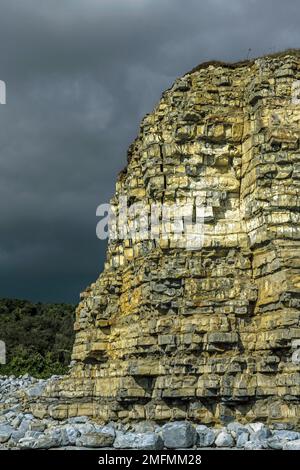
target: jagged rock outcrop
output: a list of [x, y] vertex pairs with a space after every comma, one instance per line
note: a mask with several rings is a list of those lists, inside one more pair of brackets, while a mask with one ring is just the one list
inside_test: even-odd
[[300, 273], [299, 269], [300, 249], [299, 201], [300, 173], [300, 106], [299, 101], [300, 55], [297, 50], [236, 64], [211, 63], [203, 64], [176, 81], [163, 95], [155, 110], [142, 121], [139, 135], [129, 150], [127, 168], [120, 174], [112, 204], [117, 215], [121, 196], [127, 195], [129, 205], [139, 201], [149, 207], [162, 202], [168, 205], [176, 201], [204, 207], [204, 244], [198, 249], [188, 249], [171, 238], [113, 240], [109, 243], [105, 268], [98, 280], [83, 293], [75, 324], [76, 338], [73, 353], [73, 366], [68, 377], [49, 386], [44, 399], [30, 405], [36, 416], [49, 413], [58, 418], [83, 414], [103, 420], [119, 420], [152, 419], [158, 421], [186, 418], [204, 423], [238, 420], [244, 422], [253, 420], [298, 422], [300, 414], [300, 325]]

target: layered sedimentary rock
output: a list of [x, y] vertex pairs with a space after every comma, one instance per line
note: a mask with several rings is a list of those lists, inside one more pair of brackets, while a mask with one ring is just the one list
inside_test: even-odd
[[[296, 50], [237, 64], [210, 63], [203, 64], [176, 81], [164, 94], [153, 112], [144, 118], [137, 138], [128, 151], [128, 166], [119, 176], [112, 204], [117, 215], [124, 195], [128, 198], [128, 206], [140, 201], [149, 208], [158, 203], [171, 204], [175, 201], [204, 208], [203, 245], [190, 250], [170, 237], [122, 239], [110, 240], [105, 268], [99, 279], [84, 292], [77, 312], [73, 365], [69, 376], [48, 389], [47, 399], [31, 406], [36, 414], [47, 412], [57, 417], [85, 414], [104, 420], [153, 419], [159, 421], [184, 418], [209, 423], [233, 419], [298, 422], [300, 414], [300, 314], [300, 240], [299, 210], [300, 164], [300, 101], [298, 96], [300, 73], [300, 55]], [[146, 216], [146, 226], [152, 222]]]

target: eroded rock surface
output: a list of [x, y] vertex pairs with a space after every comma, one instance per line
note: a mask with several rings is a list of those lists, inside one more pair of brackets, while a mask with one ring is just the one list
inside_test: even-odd
[[[173, 204], [175, 200], [195, 207], [204, 206], [204, 245], [192, 250], [171, 238], [110, 240], [105, 268], [97, 281], [87, 289], [77, 310], [72, 369], [68, 377], [49, 384], [42, 400], [31, 399], [31, 411], [37, 416], [49, 415], [60, 420], [82, 414], [102, 420], [153, 420], [188, 419], [202, 424], [225, 423], [235, 419], [243, 423], [253, 421], [298, 423], [299, 419], [300, 381], [300, 330], [299, 326], [300, 284], [299, 262], [300, 254], [299, 206], [300, 164], [300, 106], [299, 101], [300, 57], [298, 50], [237, 64], [206, 63], [176, 81], [164, 94], [153, 112], [143, 119], [138, 137], [128, 151], [128, 166], [119, 176], [112, 204], [116, 215], [120, 210], [122, 196], [126, 195], [129, 206], [138, 201], [149, 207], [157, 203]], [[239, 441], [242, 446], [249, 433], [242, 431]], [[232, 442], [225, 433], [219, 440]]]

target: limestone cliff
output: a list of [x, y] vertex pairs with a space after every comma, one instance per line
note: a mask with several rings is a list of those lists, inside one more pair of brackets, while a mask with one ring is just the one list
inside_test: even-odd
[[203, 247], [189, 251], [170, 239], [142, 240], [110, 240], [105, 268], [99, 279], [83, 293], [75, 324], [76, 338], [73, 353], [74, 364], [68, 377], [49, 388], [44, 402], [31, 405], [36, 414], [47, 412], [57, 417], [85, 414], [101, 419], [147, 419], [164, 420], [185, 418], [208, 423], [236, 418], [240, 420], [297, 421], [300, 415], [300, 329], [299, 325], [300, 287], [299, 261], [300, 257], [299, 193], [300, 181], [300, 101], [298, 96], [300, 73], [300, 52], [289, 52], [236, 64], [212, 63], [203, 64], [176, 81], [164, 94], [153, 112], [143, 119], [138, 137], [129, 149], [127, 168], [119, 175], [112, 204], [118, 213], [120, 195], [127, 194], [129, 205], [140, 200], [149, 206], [157, 202], [172, 203], [175, 199], [205, 207]]

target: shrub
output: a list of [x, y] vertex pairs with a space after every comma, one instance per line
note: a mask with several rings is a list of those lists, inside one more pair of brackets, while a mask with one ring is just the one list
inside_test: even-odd
[[75, 306], [66, 304], [33, 304], [29, 301], [5, 299], [0, 299], [0, 339], [6, 342], [7, 358], [7, 365], [0, 365], [0, 375], [21, 375], [26, 373], [38, 377], [45, 378], [55, 374], [64, 374], [70, 361], [74, 337], [73, 327], [75, 311]]

